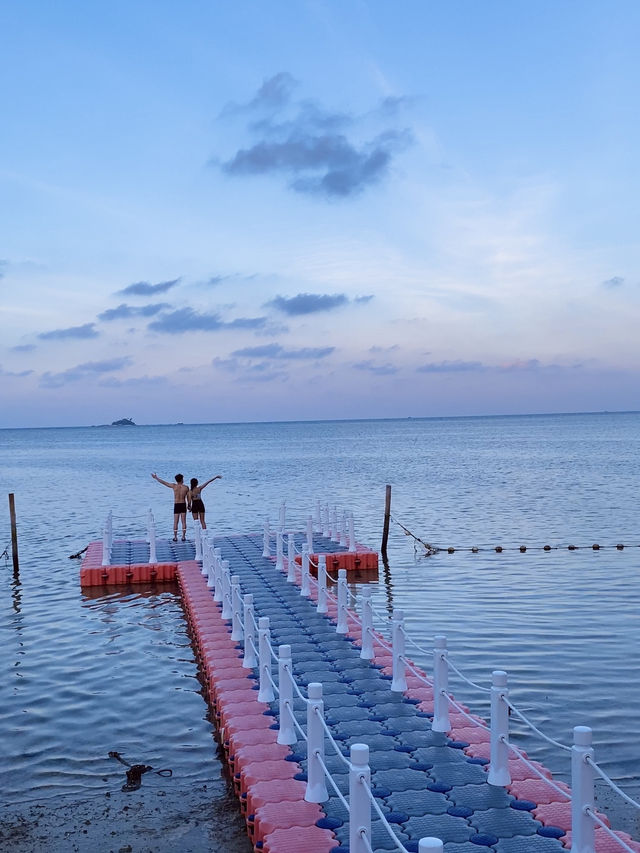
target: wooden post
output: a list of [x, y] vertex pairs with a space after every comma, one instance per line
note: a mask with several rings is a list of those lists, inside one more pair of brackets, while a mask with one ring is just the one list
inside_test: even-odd
[[390, 512], [391, 502], [391, 485], [386, 485], [385, 513], [384, 517], [383, 534], [381, 548], [381, 553], [385, 562], [387, 559], [387, 545], [389, 529]]
[[19, 569], [18, 550], [17, 533], [16, 518], [14, 496], [13, 492], [8, 494], [10, 512], [11, 532], [12, 554], [14, 572], [18, 573]]

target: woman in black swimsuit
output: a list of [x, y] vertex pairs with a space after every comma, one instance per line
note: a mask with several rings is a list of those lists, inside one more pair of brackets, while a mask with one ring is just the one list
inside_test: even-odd
[[209, 484], [215, 480], [223, 478], [221, 475], [217, 475], [199, 486], [197, 478], [192, 478], [190, 482], [190, 489], [187, 495], [187, 501], [188, 509], [192, 512], [194, 520], [199, 520], [202, 528], [206, 530], [205, 513], [205, 507], [201, 497], [202, 490]]

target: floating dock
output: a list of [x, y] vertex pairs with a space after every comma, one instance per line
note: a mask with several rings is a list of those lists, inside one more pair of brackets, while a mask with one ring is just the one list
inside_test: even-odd
[[[262, 535], [216, 536], [209, 545], [217, 550], [218, 565], [225, 565], [226, 579], [204, 571], [191, 543], [156, 542], [158, 562], [150, 564], [148, 542], [113, 542], [111, 559], [118, 564], [104, 566], [102, 542], [90, 545], [81, 570], [81, 584], [91, 586], [176, 579], [179, 583], [193, 641], [216, 724], [254, 849], [274, 853], [344, 853], [433, 850], [420, 842], [425, 836], [442, 840], [445, 853], [476, 853], [483, 848], [500, 853], [557, 853], [570, 846], [577, 853], [587, 853], [587, 847], [572, 847], [570, 790], [541, 765], [525, 756], [508, 758], [508, 785], [489, 784], [490, 734], [486, 723], [461, 704], [453, 703], [447, 732], [434, 730], [434, 691], [432, 683], [411, 661], [405, 690], [391, 689], [394, 673], [392, 653], [387, 641], [379, 635], [369, 659], [362, 658], [364, 635], [360, 613], [347, 612], [331, 594], [326, 600], [326, 613], [318, 612], [318, 600], [325, 595], [320, 584], [308, 584], [299, 558], [266, 556]], [[354, 836], [346, 804], [359, 743], [368, 745], [367, 783], [374, 800], [367, 832]], [[327, 733], [321, 760], [332, 779], [319, 779], [307, 756], [306, 730], [309, 740], [313, 702], [321, 711]], [[280, 666], [288, 664], [297, 686], [288, 704], [288, 733], [283, 736], [283, 707], [267, 684], [278, 677], [272, 670], [273, 649], [280, 650]], [[314, 541], [314, 554], [325, 557], [329, 578], [342, 567], [356, 568], [354, 555], [325, 537]], [[613, 834], [598, 826], [595, 833], [595, 853], [613, 853], [625, 849], [640, 853], [640, 845], [623, 832]], [[375, 572], [376, 552], [358, 548], [359, 568]], [[239, 591], [243, 600], [245, 631], [239, 625]], [[262, 659], [263, 641], [268, 642], [268, 674]], [[304, 546], [304, 536], [300, 534], [293, 547]], [[257, 638], [252, 653], [247, 635]], [[608, 826], [605, 815], [597, 817]]]

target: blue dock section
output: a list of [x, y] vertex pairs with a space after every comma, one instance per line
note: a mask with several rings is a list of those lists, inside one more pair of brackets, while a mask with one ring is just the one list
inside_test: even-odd
[[[512, 797], [505, 789], [487, 784], [486, 759], [465, 755], [465, 743], [431, 730], [431, 714], [419, 709], [419, 700], [390, 690], [391, 676], [383, 673], [381, 666], [362, 659], [352, 637], [337, 634], [334, 621], [318, 613], [312, 602], [301, 596], [299, 587], [286, 581], [284, 573], [275, 570], [273, 559], [263, 557], [260, 536], [215, 537], [215, 544], [229, 564], [231, 574], [239, 576], [242, 592], [253, 594], [256, 616], [269, 616], [273, 647], [283, 643], [291, 646], [294, 675], [303, 692], [310, 682], [322, 682], [326, 722], [346, 758], [353, 743], [365, 743], [369, 746], [372, 789], [377, 802], [395, 832], [399, 848], [374, 810], [371, 831], [372, 851], [418, 850], [418, 840], [429, 835], [443, 840], [445, 853], [477, 853], [482, 847], [503, 853], [560, 853], [564, 848], [559, 839], [566, 830], [542, 824], [531, 814], [537, 803]], [[329, 786], [329, 799], [320, 805], [326, 817], [317, 824], [335, 833], [335, 853], [349, 850], [348, 816], [339, 795]], [[348, 793], [348, 767], [330, 747], [324, 760], [343, 796]], [[299, 762], [303, 782], [307, 768], [305, 742], [299, 742], [288, 757]], [[301, 726], [305, 726], [307, 711], [301, 699], [295, 699], [295, 715]], [[335, 543], [323, 542], [320, 550], [336, 551]], [[277, 715], [278, 702], [272, 703], [270, 714]], [[307, 849], [301, 839], [299, 851]]]

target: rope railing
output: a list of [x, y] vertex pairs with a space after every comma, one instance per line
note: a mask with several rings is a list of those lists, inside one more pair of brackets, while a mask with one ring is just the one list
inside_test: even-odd
[[[546, 735], [508, 700], [507, 674], [500, 670], [494, 670], [490, 689], [468, 678], [448, 657], [445, 636], [436, 636], [433, 651], [433, 680], [424, 674], [404, 654], [405, 641], [427, 656], [430, 652], [407, 635], [400, 610], [383, 620], [391, 629], [391, 642], [387, 641], [372, 629], [373, 611], [370, 587], [364, 586], [358, 596], [348, 590], [345, 569], [338, 572], [337, 596], [328, 593], [326, 587], [327, 573], [324, 555], [320, 554], [317, 561], [318, 579], [307, 577], [307, 589], [312, 582], [318, 590], [318, 610], [323, 606], [325, 614], [328, 600], [338, 604], [338, 622], [345, 626], [348, 620], [361, 625], [361, 658], [374, 659], [374, 643], [393, 656], [392, 692], [407, 690], [405, 671], [409, 671], [423, 683], [433, 688], [433, 730], [447, 733], [453, 730], [449, 715], [450, 707], [475, 726], [490, 733], [491, 757], [488, 767], [488, 783], [501, 786], [510, 785], [511, 779], [508, 757], [513, 755], [565, 800], [572, 801], [572, 831], [581, 853], [594, 853], [593, 827], [604, 824], [593, 810], [593, 779], [596, 774], [627, 802], [640, 810], [640, 804], [624, 793], [595, 763], [591, 746], [591, 730], [580, 726], [574, 728], [574, 744], [571, 748]], [[309, 684], [306, 698], [294, 678], [289, 647], [280, 646], [280, 657], [276, 655], [269, 638], [267, 617], [256, 618], [251, 607], [237, 620], [242, 628], [249, 626], [250, 632], [245, 631], [245, 646], [258, 661], [260, 684], [259, 700], [271, 702], [278, 693], [280, 702], [279, 743], [294, 743], [301, 736], [308, 741], [308, 802], [323, 802], [326, 797], [325, 773], [335, 786], [324, 759], [324, 742], [327, 738], [342, 762], [361, 776], [360, 763], [347, 760], [324, 719], [321, 684]], [[527, 758], [526, 754], [509, 742], [509, 716], [510, 712], [545, 742], [572, 754], [572, 792], [565, 790]], [[491, 695], [491, 726], [471, 713], [448, 692], [448, 676], [450, 671], [471, 687]], [[210, 562], [206, 573], [216, 589], [221, 587], [223, 607], [230, 600], [232, 614], [239, 614], [241, 607], [236, 586], [229, 582], [228, 565], [210, 547], [207, 551]], [[356, 821], [350, 836], [353, 853], [365, 853], [370, 836]], [[307, 730], [305, 734], [294, 713], [293, 693], [307, 705]], [[276, 532], [276, 565], [284, 571], [284, 556], [281, 536]], [[289, 574], [296, 553], [295, 536], [292, 532], [289, 539]], [[303, 545], [301, 584], [305, 586], [305, 563], [309, 568], [309, 550]], [[277, 684], [271, 673], [272, 660], [278, 660], [281, 674]], [[622, 848], [633, 851], [618, 834], [608, 831]], [[372, 802], [375, 810], [380, 809], [368, 790], [367, 797], [369, 820]], [[352, 600], [361, 608], [359, 616], [346, 606]], [[258, 647], [246, 634], [254, 632], [258, 634]], [[352, 796], [350, 792], [350, 825], [354, 824]], [[283, 658], [282, 649], [289, 649], [288, 658]], [[289, 686], [283, 696], [283, 678]]]
[[610, 778], [589, 755], [585, 759], [587, 763], [591, 766], [597, 775], [613, 790], [628, 803], [637, 809], [640, 809], [640, 803], [639, 803], [628, 795], [613, 782]]
[[620, 845], [622, 848], [630, 853], [637, 853], [626, 842], [613, 832], [607, 824], [595, 813], [591, 807], [587, 806], [585, 810], [586, 815], [600, 827], [606, 834]]

